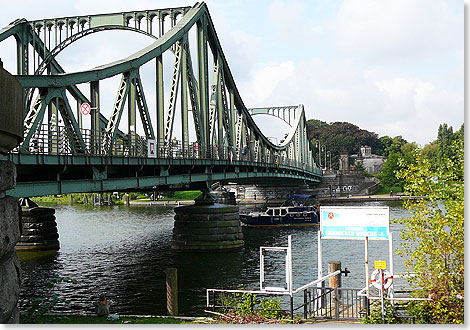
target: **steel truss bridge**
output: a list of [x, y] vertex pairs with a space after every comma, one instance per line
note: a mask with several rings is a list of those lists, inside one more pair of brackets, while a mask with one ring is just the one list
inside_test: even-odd
[[[306, 134], [306, 120], [303, 105], [294, 106], [248, 109], [240, 96], [205, 3], [198, 3], [192, 7], [186, 7], [46, 19], [31, 21], [20, 19], [0, 30], [0, 42], [12, 36], [17, 40], [17, 78], [24, 88], [24, 140], [8, 157], [17, 165], [17, 186], [10, 194], [23, 197], [67, 193], [157, 189], [164, 190], [171, 186], [183, 189], [206, 187], [211, 181], [249, 183], [271, 182], [315, 184], [320, 181], [321, 171], [315, 163], [311, 147]], [[57, 55], [74, 42], [92, 34], [109, 30], [124, 30], [142, 34], [154, 39], [151, 44], [126, 58], [85, 71], [67, 73], [58, 62]], [[281, 144], [274, 144], [262, 133], [251, 116], [259, 114], [275, 116], [289, 124], [291, 129]], [[121, 77], [112, 109], [104, 109], [100, 104], [100, 82], [115, 75]], [[155, 82], [144, 88], [141, 67], [152, 60], [155, 64]], [[148, 109], [145, 93], [156, 93], [156, 109]], [[90, 114], [85, 118], [79, 110], [84, 103], [90, 104]], [[171, 66], [172, 76], [164, 75], [164, 64]], [[120, 121], [127, 102], [127, 124]], [[172, 138], [176, 133], [175, 126], [182, 133], [179, 139]], [[103, 110], [111, 110], [108, 119], [103, 114]], [[175, 120], [175, 112], [179, 112], [180, 121]], [[90, 120], [89, 128], [85, 128], [85, 120]], [[151, 111], [156, 115], [152, 124]], [[143, 130], [138, 132], [138, 121]], [[165, 90], [164, 81], [170, 88]]]

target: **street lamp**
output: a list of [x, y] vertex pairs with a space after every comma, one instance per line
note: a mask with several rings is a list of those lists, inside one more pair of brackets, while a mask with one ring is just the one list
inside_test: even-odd
[[[325, 145], [322, 145], [321, 147], [321, 151], [324, 151], [325, 153], [325, 160], [324, 164], [325, 170], [327, 166], [326, 161], [326, 149]], [[321, 159], [321, 155], [320, 153], [320, 157]], [[320, 166], [321, 168], [321, 165]]]
[[318, 147], [318, 162], [320, 169], [321, 167], [321, 157], [320, 146], [320, 142], [319, 140], [315, 140], [315, 147]]
[[331, 151], [327, 151], [327, 152], [329, 159], [329, 169], [331, 172]]

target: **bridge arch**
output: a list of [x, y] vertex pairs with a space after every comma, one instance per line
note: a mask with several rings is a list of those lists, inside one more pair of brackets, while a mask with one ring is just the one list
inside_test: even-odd
[[296, 115], [296, 111], [300, 111], [300, 105], [298, 106], [286, 106], [276, 107], [254, 108], [249, 108], [248, 111], [252, 116], [257, 115], [269, 115], [281, 119], [291, 127]]
[[[232, 170], [249, 169], [252, 164], [269, 164], [271, 170], [293, 168], [308, 180], [316, 181], [320, 173], [313, 159], [313, 153], [306, 134], [306, 119], [303, 105], [295, 106], [247, 109], [239, 92], [218, 38], [207, 7], [203, 2], [194, 6], [161, 10], [131, 12], [96, 16], [97, 20], [90, 20], [89, 16], [61, 18], [37, 22], [32, 26], [25, 21], [13, 23], [8, 30], [0, 30], [0, 42], [8, 33], [18, 35], [29, 33], [35, 57], [41, 58], [44, 64], [33, 75], [21, 74], [17, 76], [24, 88], [36, 88], [41, 91], [25, 115], [27, 119], [27, 130], [19, 153], [27, 153], [33, 135], [43, 130], [42, 123], [46, 109], [52, 105], [57, 107], [58, 97], [52, 97], [52, 92], [60, 90], [63, 96], [68, 90], [79, 105], [84, 102], [89, 102], [94, 110], [90, 131], [86, 132], [80, 128], [79, 119], [74, 117], [67, 97], [60, 98], [65, 116], [69, 115], [70, 120], [64, 121], [71, 140], [79, 142], [85, 155], [96, 157], [127, 157], [148, 158], [146, 143], [155, 143], [157, 158], [180, 158], [193, 160], [225, 162], [225, 166], [235, 166]], [[159, 20], [159, 35], [152, 44], [125, 58], [84, 71], [65, 73], [54, 56], [61, 50], [76, 40], [92, 33], [109, 29], [127, 29], [152, 36], [152, 21], [156, 16]], [[291, 129], [282, 143], [274, 144], [265, 136], [251, 116], [262, 113], [278, 117], [290, 125]], [[119, 74], [121, 78], [110, 118], [104, 118], [99, 111], [99, 81]], [[152, 124], [139, 71], [140, 67], [154, 60], [157, 78], [152, 90], [156, 93], [156, 122]], [[165, 52], [172, 53], [174, 61], [168, 100], [164, 100], [163, 71], [163, 56]], [[61, 27], [72, 34], [49, 52], [47, 36], [37, 32], [55, 29]], [[181, 129], [180, 154], [174, 152], [175, 144], [172, 140], [176, 111], [181, 111]], [[189, 33], [192, 28], [196, 30], [196, 46], [197, 52], [194, 62], [198, 72], [193, 69]], [[119, 127], [126, 102], [128, 106], [128, 132], [120, 132]], [[87, 99], [75, 86], [90, 83], [91, 99]], [[137, 109], [146, 135], [140, 137], [136, 131]], [[196, 141], [190, 141], [188, 125], [191, 115], [196, 137]], [[165, 16], [170, 18], [171, 28], [165, 32]], [[159, 176], [172, 172], [165, 166], [160, 169]], [[53, 67], [50, 74], [41, 74], [46, 66]], [[146, 32], [142, 31], [143, 18], [147, 19]], [[119, 19], [121, 24], [110, 24]], [[21, 29], [29, 26], [29, 30]], [[26, 59], [20, 58], [20, 63]], [[94, 172], [94, 176], [101, 177]]]

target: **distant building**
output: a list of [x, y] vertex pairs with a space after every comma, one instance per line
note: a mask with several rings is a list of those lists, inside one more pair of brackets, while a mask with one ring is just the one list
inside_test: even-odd
[[349, 156], [347, 150], [343, 149], [340, 154], [339, 163], [339, 170], [341, 171], [345, 171], [349, 170]]
[[355, 163], [362, 162], [362, 165], [365, 170], [370, 173], [377, 173], [381, 170], [386, 159], [382, 156], [372, 154], [371, 147], [367, 146], [361, 146], [360, 151], [360, 155], [353, 155], [352, 157], [356, 156], [356, 158]]

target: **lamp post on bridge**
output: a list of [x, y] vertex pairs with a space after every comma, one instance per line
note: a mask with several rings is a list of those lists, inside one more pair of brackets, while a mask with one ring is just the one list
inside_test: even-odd
[[319, 140], [315, 140], [315, 147], [318, 147], [318, 163], [321, 170], [321, 157], [320, 144], [321, 144]]
[[329, 165], [328, 170], [331, 171], [331, 151], [327, 151], [327, 154], [329, 158]]
[[[326, 146], [324, 145], [321, 146], [321, 152], [322, 150], [325, 154], [324, 168], [326, 171], [327, 166], [326, 155]], [[321, 155], [320, 153], [320, 157], [321, 159]]]

